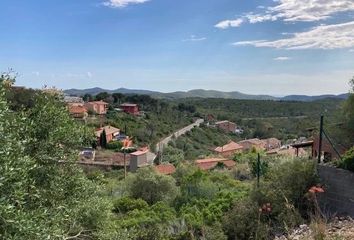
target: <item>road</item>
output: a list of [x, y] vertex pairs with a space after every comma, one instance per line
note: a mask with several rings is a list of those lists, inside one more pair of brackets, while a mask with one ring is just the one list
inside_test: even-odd
[[195, 122], [177, 131], [165, 138], [159, 142], [157, 143], [156, 148], [156, 152], [159, 152], [164, 149], [162, 148], [165, 146], [172, 140], [173, 136], [174, 136], [177, 138], [182, 135], [189, 131], [190, 131], [195, 127], [199, 127], [200, 125], [200, 124], [204, 123], [204, 119], [197, 119]]
[[253, 120], [269, 120], [286, 119], [303, 119], [308, 118], [308, 116], [302, 115], [300, 116], [289, 116], [273, 117], [263, 117], [247, 118], [242, 118], [242, 120], [248, 120], [246, 121]]

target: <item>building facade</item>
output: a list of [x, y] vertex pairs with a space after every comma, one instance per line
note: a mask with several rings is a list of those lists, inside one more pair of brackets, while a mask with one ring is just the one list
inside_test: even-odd
[[107, 103], [103, 101], [92, 101], [94, 102], [89, 102], [85, 103], [85, 106], [87, 110], [94, 113], [99, 115], [103, 115], [107, 113], [108, 107], [108, 103]]
[[120, 107], [125, 113], [136, 115], [139, 114], [139, 109], [137, 104], [125, 103], [123, 104], [121, 104]]

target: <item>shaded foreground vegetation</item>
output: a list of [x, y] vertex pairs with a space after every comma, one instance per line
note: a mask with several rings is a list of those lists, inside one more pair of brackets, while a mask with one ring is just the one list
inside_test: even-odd
[[[250, 154], [239, 159], [235, 169], [228, 171], [218, 169], [208, 172], [201, 171], [192, 165], [181, 161], [177, 163], [177, 171], [171, 177], [158, 174], [151, 168], [144, 168], [124, 180], [122, 172], [110, 172], [90, 171], [85, 173], [75, 164], [79, 148], [90, 144], [94, 137], [90, 129], [70, 118], [57, 93], [53, 92], [35, 92], [33, 100], [33, 106], [12, 111], [6, 97], [8, 86], [2, 77], [0, 87], [0, 159], [0, 239], [11, 239], [15, 240], [28, 239], [120, 239], [145, 240], [172, 239], [176, 240], [201, 239], [267, 239], [309, 220], [316, 208], [308, 195], [308, 190], [317, 183], [314, 162], [302, 159], [270, 158], [262, 160], [265, 162], [259, 187], [255, 184], [254, 167], [254, 155]], [[352, 115], [348, 114], [348, 123], [352, 120]]]
[[[254, 190], [252, 181], [241, 182], [227, 172], [203, 172], [191, 166], [180, 166], [173, 177], [158, 175], [151, 169], [142, 169], [136, 174], [131, 174], [127, 180], [120, 180], [122, 174], [106, 176], [99, 172], [84, 174], [74, 163], [77, 158], [77, 150], [80, 146], [90, 143], [92, 137], [84, 126], [80, 125], [71, 119], [55, 94], [36, 94], [34, 107], [26, 111], [14, 112], [9, 110], [4, 95], [5, 90], [2, 86], [0, 98], [1, 130], [2, 137], [0, 148], [3, 153], [0, 165], [2, 175], [0, 189], [2, 194], [0, 206], [1, 223], [0, 225], [1, 239], [71, 239], [75, 237], [79, 239], [200, 239], [204, 236], [208, 239], [221, 239], [245, 232], [260, 220], [252, 213], [246, 212], [238, 220], [231, 212], [241, 204], [256, 206], [264, 202], [271, 202], [275, 210], [278, 203], [283, 204], [285, 200], [268, 198], [275, 194], [268, 193], [256, 198], [252, 197]], [[264, 178], [264, 185], [279, 182], [279, 176], [285, 177], [281, 180], [286, 188], [294, 188], [292, 181], [295, 177], [306, 181], [297, 188], [290, 190], [291, 194], [284, 197], [293, 205], [313, 182], [314, 172], [311, 163], [300, 161], [289, 164], [296, 164], [298, 170], [291, 175], [281, 175], [269, 171], [269, 176]], [[235, 221], [240, 221], [247, 218], [242, 231], [232, 229]], [[281, 213], [274, 212], [274, 221], [278, 221], [276, 217]], [[265, 236], [272, 233], [273, 229], [269, 226], [272, 231], [265, 232]], [[287, 176], [292, 177], [287, 180], [289, 185], [285, 184]], [[287, 169], [297, 169], [294, 167], [283, 167]], [[270, 190], [275, 191], [275, 185]], [[279, 205], [279, 212], [283, 208]], [[298, 193], [293, 197], [294, 192]], [[268, 224], [268, 220], [263, 224]]]

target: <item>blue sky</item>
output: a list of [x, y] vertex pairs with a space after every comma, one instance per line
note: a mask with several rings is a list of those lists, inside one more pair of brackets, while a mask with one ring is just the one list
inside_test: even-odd
[[1, 13], [0, 18], [0, 70], [4, 71], [10, 67], [20, 73], [16, 84], [38, 88], [45, 85], [63, 88], [80, 88], [99, 87], [112, 89], [121, 87], [156, 90], [166, 92], [199, 88], [272, 95], [341, 93], [349, 91], [348, 81], [354, 74], [354, 0], [257, 0], [253, 1], [239, 0], [124, 0], [0, 0]]

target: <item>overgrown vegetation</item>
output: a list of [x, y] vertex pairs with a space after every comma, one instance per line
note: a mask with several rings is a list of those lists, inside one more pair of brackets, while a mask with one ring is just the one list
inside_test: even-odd
[[198, 113], [203, 116], [211, 114], [217, 119], [222, 120], [229, 120], [235, 122], [245, 130], [241, 138], [251, 138], [255, 137], [262, 138], [275, 137], [282, 140], [286, 140], [301, 137], [306, 137], [312, 135], [307, 129], [318, 126], [320, 114], [324, 114], [329, 122], [334, 122], [342, 107], [343, 100], [333, 99], [327, 99], [311, 102], [272, 101], [247, 100], [225, 99], [196, 99], [182, 99], [178, 101], [195, 106]]
[[[134, 173], [129, 173], [126, 180], [122, 171], [104, 173], [99, 171], [91, 171], [86, 174], [75, 164], [79, 149], [83, 146], [89, 146], [94, 139], [92, 130], [70, 118], [59, 93], [35, 91], [32, 96], [33, 105], [14, 108], [7, 95], [13, 81], [7, 74], [0, 78], [0, 169], [0, 239], [20, 240], [29, 239], [87, 239], [168, 240], [270, 239], [277, 234], [285, 233], [290, 229], [304, 222], [308, 221], [314, 209], [312, 203], [308, 199], [308, 190], [317, 183], [314, 163], [307, 159], [275, 159], [262, 157], [262, 175], [258, 187], [254, 176], [257, 152], [234, 156], [237, 166], [230, 171], [221, 169], [210, 171], [202, 171], [190, 163], [183, 163], [183, 159], [192, 159], [210, 153], [209, 147], [225, 144], [229, 140], [238, 138], [208, 127], [197, 128], [173, 142], [166, 152], [165, 159], [177, 165], [177, 171], [171, 176], [160, 175], [152, 168], [143, 168]], [[150, 117], [133, 119], [143, 126], [145, 119], [159, 119], [162, 128], [174, 121], [174, 127], [189, 120], [194, 109], [187, 105], [171, 105], [162, 113], [155, 112]], [[344, 160], [348, 169], [352, 166], [352, 149]], [[109, 116], [109, 121], [121, 121], [120, 112]], [[176, 116], [167, 114], [181, 114], [181, 120], [177, 121]], [[344, 123], [351, 126], [351, 118]], [[114, 149], [121, 146], [106, 145]]]
[[[173, 160], [175, 152], [182, 152], [184, 155], [184, 159], [191, 160], [204, 157], [215, 154], [213, 150], [215, 147], [224, 145], [231, 140], [235, 141], [239, 141], [240, 137], [235, 134], [230, 134], [218, 129], [209, 127], [205, 125], [201, 125], [200, 127], [193, 129], [190, 131], [169, 143], [170, 147], [164, 151], [164, 160], [175, 163], [177, 161]], [[173, 151], [172, 149], [177, 149]]]

